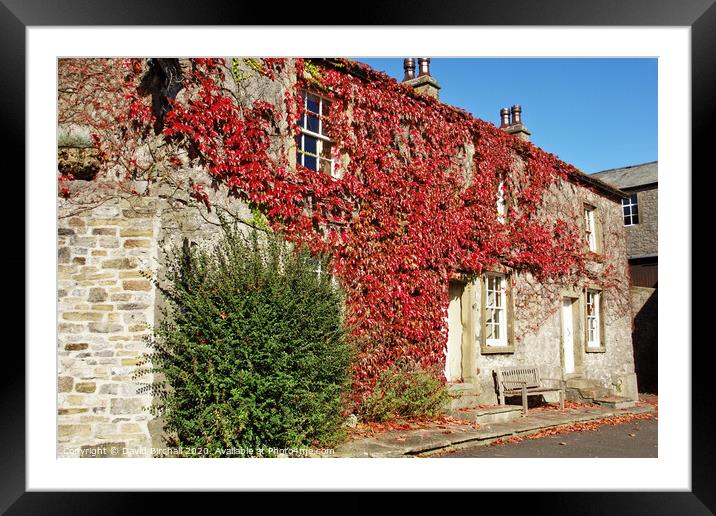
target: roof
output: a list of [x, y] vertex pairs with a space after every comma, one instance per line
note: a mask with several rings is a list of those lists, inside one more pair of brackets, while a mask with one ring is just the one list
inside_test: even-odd
[[647, 163], [625, 167], [606, 170], [591, 174], [591, 177], [598, 179], [620, 189], [631, 188], [645, 185], [658, 183], [658, 161], [654, 161]]
[[606, 195], [613, 197], [620, 198], [618, 199], [629, 197], [618, 186], [609, 183], [601, 178], [594, 177], [595, 174], [587, 174], [575, 168], [576, 172], [572, 177], [579, 181], [596, 188]]

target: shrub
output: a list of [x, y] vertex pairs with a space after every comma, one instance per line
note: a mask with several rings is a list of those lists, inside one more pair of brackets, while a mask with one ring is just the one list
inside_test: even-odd
[[167, 302], [161, 322], [155, 330], [150, 358], [152, 370], [163, 379], [152, 386], [159, 399], [157, 412], [163, 415], [170, 445], [205, 449], [208, 456], [220, 456], [224, 448], [246, 449], [246, 455], [260, 455], [260, 448], [287, 448], [334, 444], [341, 436], [341, 401], [350, 380], [351, 349], [342, 324], [343, 298], [329, 275], [315, 272], [320, 265], [325, 271], [325, 261], [311, 256], [304, 248], [294, 251], [289, 244], [272, 234], [243, 233], [225, 223], [222, 238], [209, 251], [189, 246], [186, 240], [182, 249], [174, 251], [167, 267], [166, 283], [159, 288]]
[[362, 403], [363, 419], [369, 421], [384, 421], [397, 418], [423, 417], [432, 417], [441, 413], [449, 399], [447, 388], [434, 372], [417, 369], [409, 369], [392, 366], [379, 375], [372, 393]]

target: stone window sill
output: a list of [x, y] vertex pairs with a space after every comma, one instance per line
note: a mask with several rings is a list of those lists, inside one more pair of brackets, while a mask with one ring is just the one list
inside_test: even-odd
[[591, 347], [585, 346], [585, 352], [590, 353], [605, 353], [607, 348], [603, 347]]
[[486, 354], [511, 354], [515, 352], [515, 346], [481, 346], [480, 349], [481, 354], [485, 355]]

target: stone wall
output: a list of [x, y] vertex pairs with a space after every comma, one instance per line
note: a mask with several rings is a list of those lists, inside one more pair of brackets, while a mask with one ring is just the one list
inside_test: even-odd
[[157, 242], [158, 224], [156, 199], [136, 199], [131, 202], [117, 200], [107, 202], [93, 209], [75, 214], [76, 205], [60, 200], [58, 227], [58, 456], [85, 456], [106, 453], [113, 447], [117, 455], [144, 456], [149, 453], [142, 448], [150, 445], [148, 426], [151, 395], [140, 390], [152, 380], [150, 375], [141, 375], [143, 354], [147, 349], [145, 339], [154, 320], [155, 306], [155, 288], [142, 272], [154, 273], [157, 266]]
[[[191, 245], [207, 245], [221, 233], [219, 213], [248, 220], [253, 216], [246, 205], [219, 192], [210, 192], [213, 211], [193, 205], [187, 197], [177, 194], [171, 197], [160, 191], [151, 197], [107, 201], [97, 208], [80, 211], [81, 197], [73, 197], [71, 202], [60, 200], [58, 235], [58, 456], [109, 456], [115, 450], [119, 456], [152, 456], [151, 448], [164, 447], [162, 419], [151, 415], [152, 395], [140, 390], [154, 380], [152, 374], [142, 374], [148, 364], [142, 362], [143, 355], [150, 351], [146, 340], [152, 326], [158, 323], [163, 303], [152, 280], [161, 280], [174, 251], [186, 240]], [[71, 184], [79, 193], [83, 184], [77, 181]], [[196, 170], [184, 170], [186, 176], [197, 176]]]
[[[629, 257], [636, 256], [656, 255], [658, 252], [658, 190], [655, 184], [654, 186], [637, 192], [637, 198], [639, 217], [639, 223], [635, 225], [625, 227], [626, 231], [628, 246], [628, 253]], [[634, 193], [630, 189], [628, 193]]]

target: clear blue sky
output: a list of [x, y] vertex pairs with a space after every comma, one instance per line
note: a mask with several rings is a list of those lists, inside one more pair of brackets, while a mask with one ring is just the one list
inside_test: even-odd
[[[477, 117], [499, 126], [499, 108], [520, 104], [523, 110], [523, 122], [532, 133], [532, 142], [585, 172], [589, 173], [657, 160], [657, 59], [602, 58], [431, 58], [431, 75], [441, 84], [440, 101], [464, 109]], [[402, 58], [356, 58], [400, 81], [403, 77]]]

